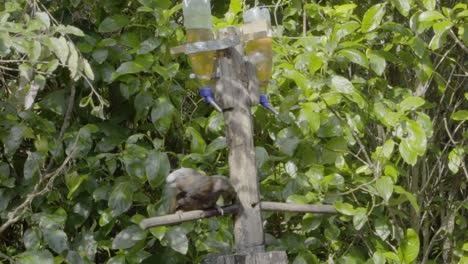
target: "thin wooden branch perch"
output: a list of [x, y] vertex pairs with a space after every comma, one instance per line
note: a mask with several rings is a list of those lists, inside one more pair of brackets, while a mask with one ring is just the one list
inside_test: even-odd
[[[144, 219], [140, 222], [140, 227], [143, 229], [160, 226], [176, 224], [184, 222], [190, 221], [222, 215], [221, 214], [220, 210], [214, 209], [208, 210], [197, 210], [172, 214], [163, 216], [155, 217]], [[236, 214], [239, 210], [239, 205], [229, 205], [231, 206], [222, 207], [223, 214]]]
[[[216, 209], [210, 209], [208, 210], [198, 210], [183, 212], [162, 216], [148, 218], [141, 221], [140, 226], [143, 230], [148, 228], [166, 225], [171, 225], [189, 221], [212, 217], [221, 215], [220, 211]], [[262, 211], [272, 211], [295, 212], [309, 213], [328, 214], [336, 214], [337, 212], [335, 208], [331, 205], [302, 204], [297, 204], [274, 202], [261, 202], [260, 207]], [[239, 204], [222, 207], [223, 214], [237, 214], [239, 211]]]
[[337, 212], [333, 205], [329, 205], [307, 204], [296, 204], [276, 202], [261, 202], [260, 205], [262, 211], [272, 211], [295, 212], [312, 213], [329, 214], [336, 214]]

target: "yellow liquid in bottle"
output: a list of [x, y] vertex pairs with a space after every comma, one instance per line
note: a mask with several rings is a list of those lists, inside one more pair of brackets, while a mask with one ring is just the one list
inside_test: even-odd
[[[210, 83], [211, 75], [213, 74], [215, 66], [215, 58], [216, 54], [215, 51], [207, 51], [189, 55], [189, 59], [192, 66], [193, 72], [195, 73], [202, 83], [202, 85], [207, 85]], [[188, 43], [203, 41], [208, 41], [214, 39], [212, 29], [187, 29], [186, 33], [187, 41]]]
[[247, 55], [256, 66], [257, 77], [260, 83], [260, 92], [265, 95], [266, 92], [266, 87], [268, 86], [268, 82], [271, 78], [272, 74], [272, 38], [262, 38], [249, 41], [246, 45], [245, 51]]

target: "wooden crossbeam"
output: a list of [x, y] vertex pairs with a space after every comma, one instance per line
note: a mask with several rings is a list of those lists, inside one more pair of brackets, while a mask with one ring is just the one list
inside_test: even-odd
[[184, 212], [180, 212], [173, 214], [155, 217], [143, 219], [140, 223], [140, 227], [143, 229], [160, 226], [176, 224], [184, 222], [190, 221], [217, 216], [224, 214], [236, 214], [239, 210], [239, 205], [232, 205], [230, 206], [222, 207], [221, 210], [216, 209], [202, 210], [196, 210]]
[[233, 37], [207, 41], [189, 43], [171, 48], [169, 52], [173, 55], [182, 53], [187, 54], [192, 54], [202, 52], [210, 51], [223, 50], [238, 45], [241, 41], [245, 42], [250, 40], [272, 36], [268, 24], [264, 21], [258, 21], [260, 22], [251, 23], [244, 25], [240, 28], [241, 34], [240, 38]]
[[[236, 204], [221, 208], [223, 213], [221, 215], [221, 210], [214, 209], [204, 210], [198, 210], [183, 212], [162, 216], [147, 218], [140, 222], [140, 227], [143, 229], [160, 226], [167, 225], [179, 224], [179, 223], [217, 216], [229, 214], [237, 214], [241, 207]], [[307, 204], [297, 204], [274, 202], [260, 202], [260, 209], [263, 211], [275, 211], [288, 212], [305, 213], [328, 214], [336, 214], [337, 212], [335, 208], [331, 205]]]

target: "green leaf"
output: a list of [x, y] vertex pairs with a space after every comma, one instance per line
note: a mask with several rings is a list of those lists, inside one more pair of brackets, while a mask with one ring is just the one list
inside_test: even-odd
[[429, 48], [430, 47], [432, 51], [438, 49], [443, 46], [447, 35], [448, 31], [452, 28], [453, 24], [451, 21], [445, 20], [444, 21], [438, 22], [433, 25], [434, 32], [435, 34], [431, 40], [429, 44]]
[[463, 121], [468, 120], [468, 110], [460, 110], [451, 115], [451, 119], [459, 121]]
[[277, 138], [276, 139], [275, 144], [279, 149], [281, 152], [289, 156], [293, 156], [294, 153], [300, 141], [298, 134], [292, 127], [290, 127], [282, 130], [277, 134]]
[[47, 250], [43, 250], [39, 251], [26, 251], [16, 256], [15, 255], [16, 262], [14, 263], [21, 264], [39, 264], [37, 263], [46, 264], [54, 264], [54, 258], [52, 254]]
[[227, 146], [226, 138], [221, 136], [212, 141], [206, 148], [206, 152], [207, 154], [214, 153], [222, 149], [225, 149]]
[[393, 182], [391, 178], [387, 176], [381, 176], [376, 182], [376, 188], [379, 195], [384, 199], [385, 203], [388, 203], [393, 191]]
[[145, 162], [145, 166], [146, 174], [148, 182], [152, 188], [160, 186], [164, 183], [166, 177], [169, 173], [170, 169], [170, 163], [166, 153], [162, 153], [157, 151], [151, 151], [148, 156]]
[[442, 14], [437, 11], [425, 11], [420, 14], [418, 20], [421, 22], [425, 22], [437, 20], [441, 19], [445, 19], [445, 18]]
[[47, 65], [47, 72], [50, 73], [54, 72], [58, 67], [59, 65], [59, 61], [56, 59], [54, 59], [50, 61]]
[[26, 127], [21, 125], [16, 125], [11, 128], [6, 139], [5, 144], [5, 151], [7, 155], [12, 156], [16, 151], [21, 144], [23, 140], [24, 133], [26, 129]]
[[194, 128], [192, 127], [187, 127], [186, 131], [185, 132], [185, 136], [190, 138], [190, 142], [191, 152], [194, 153], [202, 153], [205, 151], [206, 145], [206, 144], [203, 138], [199, 132]]
[[420, 38], [416, 36], [410, 40], [410, 45], [415, 53], [419, 58], [423, 58], [424, 55], [427, 54], [427, 50], [426, 47], [427, 43]]
[[122, 15], [116, 15], [114, 16], [108, 17], [103, 20], [100, 24], [98, 30], [98, 32], [103, 33], [108, 33], [117, 31], [129, 23], [129, 19], [126, 16]]
[[82, 30], [76, 27], [69, 25], [65, 26], [59, 25], [57, 29], [57, 32], [64, 34], [71, 34], [76, 36], [80, 36], [80, 37], [84, 36], [84, 34]]
[[406, 17], [406, 15], [407, 17], [411, 8], [412, 1], [410, 0], [392, 0], [393, 5], [394, 5], [401, 14]]
[[373, 30], [377, 28], [380, 24], [385, 13], [385, 4], [379, 4], [372, 6], [364, 15], [361, 26], [361, 31], [364, 32], [368, 32]]
[[112, 191], [109, 198], [108, 205], [111, 210], [111, 215], [114, 217], [118, 216], [127, 211], [131, 206], [134, 192], [132, 186], [131, 182], [121, 182], [116, 185]]
[[136, 225], [131, 225], [120, 232], [116, 235], [112, 242], [112, 249], [125, 249], [130, 248], [137, 244], [140, 241], [145, 239], [148, 233], [144, 230], [140, 229], [140, 227]]
[[399, 109], [404, 112], [410, 110], [414, 110], [425, 104], [425, 100], [423, 98], [416, 96], [410, 96], [406, 98], [399, 104]]
[[29, 49], [28, 50], [28, 54], [29, 58], [32, 62], [36, 62], [39, 58], [40, 57], [42, 48], [40, 43], [38, 41], [34, 40], [33, 40], [31, 44]]
[[77, 51], [73, 43], [72, 42], [68, 42], [69, 49], [70, 53], [70, 55], [67, 62], [68, 69], [70, 70], [70, 77], [75, 81], [79, 79], [80, 75], [79, 76], [80, 67], [79, 56]]
[[416, 197], [413, 194], [408, 192], [401, 187], [402, 186], [394, 185], [394, 191], [397, 193], [404, 195], [408, 201], [409, 201], [413, 208], [418, 214], [420, 210]]
[[410, 146], [406, 140], [402, 141], [401, 141], [399, 145], [399, 151], [401, 155], [401, 156], [405, 162], [411, 165], [415, 165], [417, 161], [417, 152], [411, 149]]
[[352, 205], [348, 203], [344, 203], [339, 201], [335, 201], [334, 206], [338, 212], [342, 213], [342, 214], [351, 216], [355, 215], [357, 211], [354, 209]]
[[48, 28], [50, 27], [50, 18], [47, 14], [46, 12], [36, 12], [35, 15], [38, 20], [40, 20], [45, 27]]
[[82, 58], [81, 59], [81, 63], [83, 67], [84, 72], [86, 76], [89, 80], [94, 80], [94, 73], [89, 63], [86, 59]]
[[60, 61], [62, 64], [67, 65], [67, 62], [69, 54], [69, 48], [66, 39], [62, 36], [58, 38], [50, 38], [46, 39], [45, 43], [54, 53]]
[[293, 80], [296, 84], [303, 92], [304, 94], [308, 95], [312, 89], [312, 82], [301, 73], [295, 70], [285, 70], [283, 75], [287, 78]]
[[430, 57], [429, 54], [425, 53], [425, 54], [421, 60], [416, 61], [416, 71], [417, 77], [421, 79], [423, 81], [427, 81], [432, 76], [433, 72], [433, 65]]
[[36, 250], [40, 248], [41, 242], [41, 233], [39, 228], [35, 227], [26, 230], [23, 235], [23, 241], [26, 249], [31, 250]]
[[384, 57], [383, 57], [379, 54], [375, 52], [370, 52], [368, 55], [370, 63], [371, 68], [377, 75], [381, 76], [385, 70], [386, 66], [386, 61]]
[[336, 53], [336, 56], [341, 56], [346, 58], [350, 61], [366, 68], [370, 67], [369, 66], [369, 62], [366, 57], [364, 53], [355, 49], [342, 49]]
[[44, 237], [45, 241], [50, 248], [55, 252], [59, 254], [68, 249], [69, 249], [67, 236], [65, 232], [61, 230], [49, 229], [45, 229], [43, 230], [42, 230]]
[[302, 195], [294, 194], [289, 196], [288, 196], [286, 200], [287, 203], [302, 204], [306, 204], [310, 202], [306, 197]]
[[316, 108], [314, 103], [306, 103], [302, 104], [302, 107], [300, 116], [304, 117], [304, 118], [307, 122], [311, 132], [317, 132], [320, 127], [320, 113], [316, 112]]
[[350, 94], [354, 92], [354, 87], [352, 83], [346, 78], [341, 76], [335, 75], [333, 75], [331, 79], [331, 87], [333, 88], [337, 91], [344, 94]]
[[99, 64], [102, 64], [107, 58], [108, 54], [108, 50], [106, 49], [97, 49], [93, 51], [92, 56], [95, 61]]
[[4, 56], [8, 55], [11, 51], [10, 48], [12, 44], [11, 38], [7, 32], [0, 32], [0, 56]]
[[74, 172], [68, 173], [65, 176], [65, 183], [67, 186], [69, 190], [69, 191], [67, 195], [67, 199], [71, 199], [71, 198], [75, 192], [76, 192], [83, 182], [84, 182], [88, 179], [88, 175], [86, 173], [85, 175], [79, 174], [75, 171]]
[[41, 108], [49, 110], [59, 115], [64, 115], [66, 110], [67, 105], [66, 90], [64, 89], [60, 89], [62, 90], [57, 90], [47, 94], [38, 104], [42, 107]]
[[376, 233], [378, 237], [385, 241], [391, 233], [391, 230], [385, 219], [386, 218], [380, 217], [374, 220], [374, 228]]
[[466, 243], [464, 243], [462, 247], [463, 252], [464, 251], [467, 251], [468, 253], [468, 242]]
[[354, 213], [353, 220], [353, 225], [356, 230], [360, 230], [368, 220], [367, 211], [365, 208], [359, 207], [361, 208], [356, 208], [355, 215]]
[[434, 10], [436, 5], [436, 0], [422, 0], [424, 7], [429, 10]]
[[151, 92], [146, 91], [142, 91], [135, 96], [134, 103], [134, 107], [136, 111], [135, 120], [139, 121], [140, 120], [145, 120], [147, 117], [149, 110], [154, 104], [153, 96]]
[[42, 159], [42, 154], [38, 152], [33, 152], [29, 154], [27, 159], [24, 165], [24, 178], [27, 180], [31, 179], [32, 177], [38, 173], [41, 167]]
[[145, 67], [135, 61], [131, 61], [129, 62], [125, 62], [120, 65], [116, 70], [117, 76], [120, 75], [137, 73], [145, 70]]
[[405, 236], [398, 249], [399, 257], [400, 255], [401, 259], [407, 263], [410, 263], [416, 259], [419, 253], [419, 249], [420, 245], [418, 234], [412, 229], [410, 228], [406, 230], [406, 232]]
[[167, 97], [160, 97], [156, 103], [156, 106], [152, 108], [151, 115], [151, 120], [153, 124], [158, 131], [162, 133], [166, 133], [170, 128], [172, 123], [173, 117], [175, 115], [176, 111], [175, 107], [173, 106]]
[[407, 122], [406, 120], [407, 127], [406, 131], [407, 135], [406, 134], [406, 139], [411, 148], [415, 150], [418, 154], [418, 155], [422, 155], [425, 153], [427, 146], [427, 140], [425, 132], [422, 128], [417, 122], [412, 120], [408, 120]]
[[461, 165], [465, 155], [463, 147], [459, 146], [450, 151], [448, 158], [448, 166], [451, 172], [455, 174], [456, 173], [457, 173]]
[[166, 234], [167, 238], [172, 249], [182, 254], [186, 254], [188, 250], [188, 242], [189, 242], [185, 232], [183, 228], [179, 227], [174, 227], [176, 228], [171, 228]]
[[158, 38], [152, 37], [142, 42], [139, 49], [137, 50], [137, 54], [144, 54], [148, 53], [152, 51], [161, 45], [162, 41]]
[[310, 74], [314, 74], [322, 67], [323, 61], [322, 57], [317, 56], [315, 53], [311, 53], [310, 59], [308, 67]]

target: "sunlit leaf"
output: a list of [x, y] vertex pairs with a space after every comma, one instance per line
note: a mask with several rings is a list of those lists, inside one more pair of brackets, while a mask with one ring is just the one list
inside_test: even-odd
[[136, 225], [131, 225], [120, 232], [116, 235], [112, 242], [112, 248], [115, 249], [125, 249], [133, 247], [135, 244], [142, 240], [146, 238], [147, 234], [147, 232], [141, 229]]
[[119, 30], [123, 27], [129, 23], [129, 19], [126, 16], [122, 15], [116, 15], [114, 16], [105, 18], [100, 24], [98, 30], [99, 32], [104, 33], [114, 32]]
[[385, 13], [385, 9], [386, 5], [384, 4], [379, 4], [372, 6], [369, 10], [368, 9], [364, 15], [361, 26], [361, 31], [364, 32], [368, 32], [373, 30], [377, 28], [380, 24], [383, 17]]
[[398, 249], [399, 254], [406, 263], [409, 263], [415, 260], [419, 254], [419, 250], [420, 244], [418, 235], [413, 229], [409, 228], [406, 232], [405, 236]]
[[393, 191], [393, 183], [390, 177], [385, 176], [381, 176], [376, 182], [376, 188], [378, 192], [378, 193], [384, 200], [387, 204], [391, 196]]

